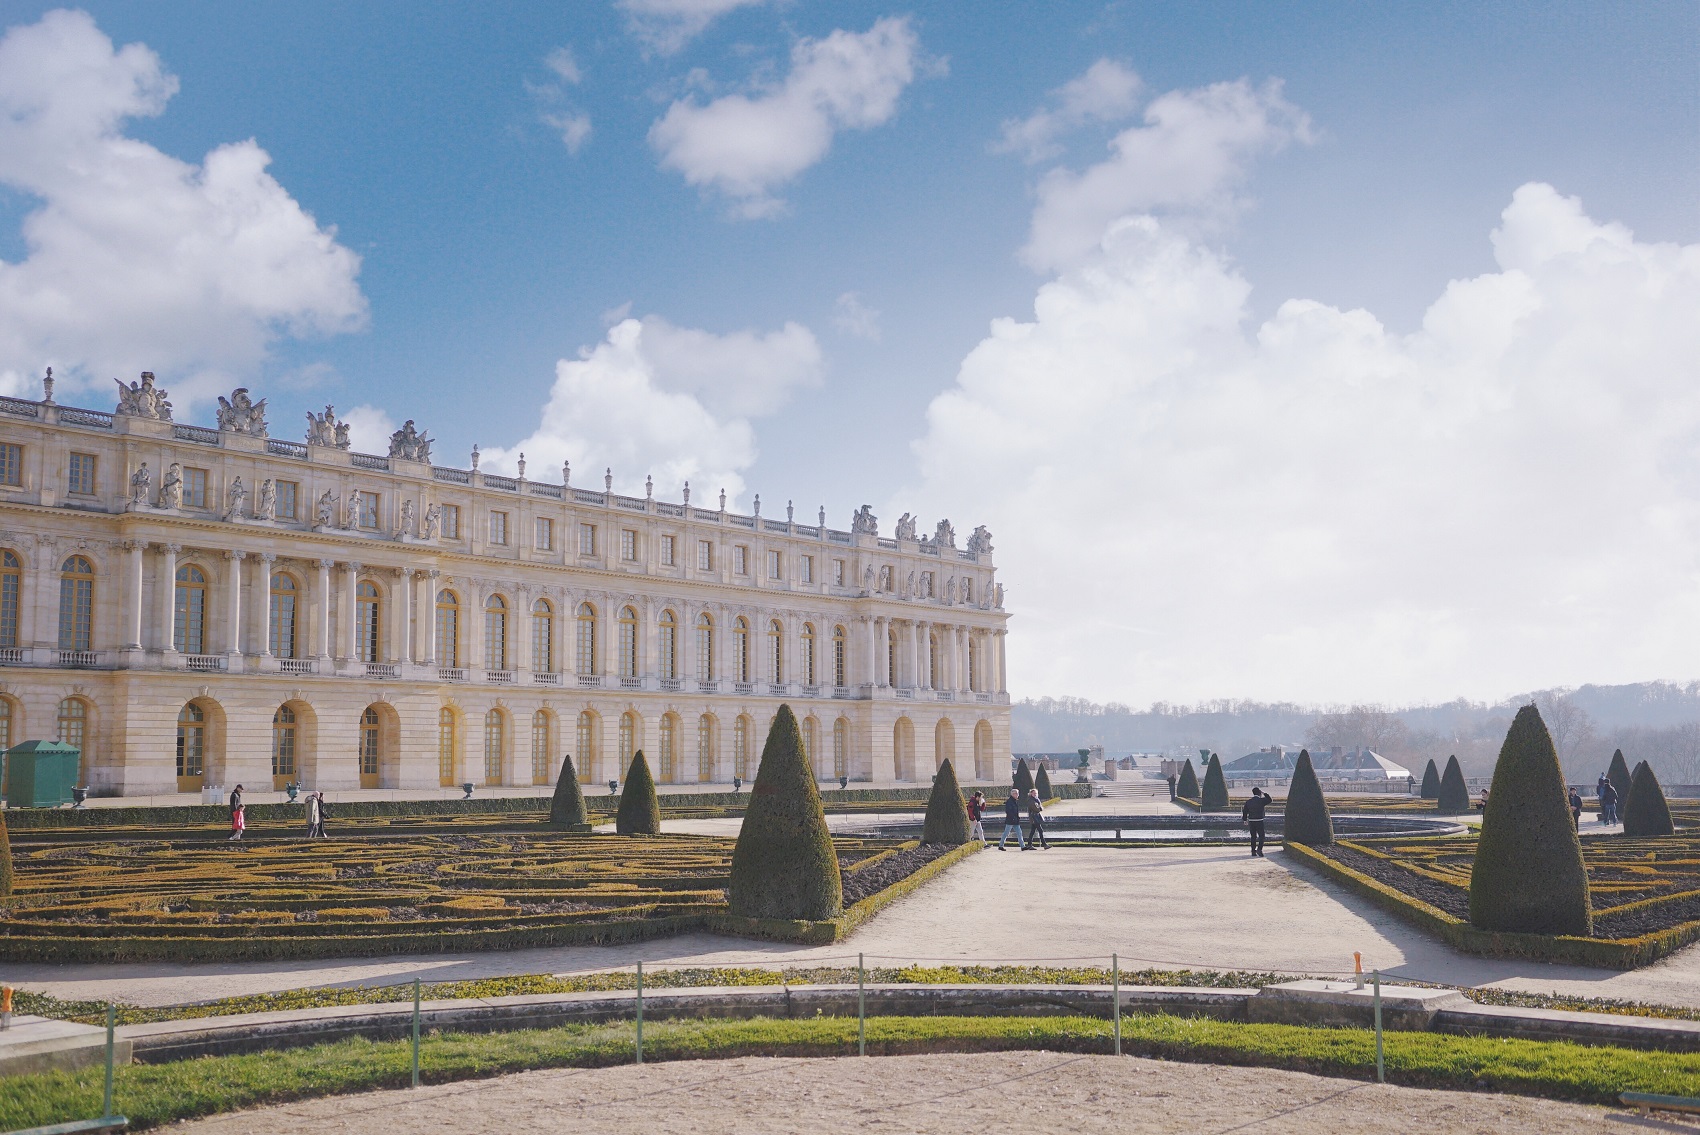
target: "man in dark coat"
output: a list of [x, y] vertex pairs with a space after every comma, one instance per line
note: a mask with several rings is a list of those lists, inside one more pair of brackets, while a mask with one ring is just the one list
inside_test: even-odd
[[997, 850], [1003, 851], [1009, 837], [1013, 833], [1017, 841], [1018, 849], [1026, 851], [1027, 845], [1023, 838], [1021, 827], [1022, 802], [1018, 790], [1012, 787], [1004, 805], [1004, 827]]
[[1242, 808], [1242, 820], [1246, 822], [1250, 832], [1252, 845], [1251, 856], [1262, 857], [1265, 840], [1265, 811], [1271, 798], [1262, 792], [1261, 788], [1253, 787], [1251, 796]]

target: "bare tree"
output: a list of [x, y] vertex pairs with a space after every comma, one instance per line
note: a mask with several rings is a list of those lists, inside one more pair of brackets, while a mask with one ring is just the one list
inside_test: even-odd
[[1411, 731], [1400, 718], [1379, 706], [1356, 705], [1343, 712], [1319, 714], [1306, 732], [1306, 744], [1321, 751], [1336, 747], [1347, 749], [1369, 749], [1378, 753], [1401, 752], [1407, 747]]
[[1592, 720], [1588, 713], [1563, 690], [1552, 690], [1534, 694], [1533, 699], [1550, 733], [1562, 767], [1570, 774], [1579, 765], [1579, 750], [1594, 737], [1595, 732]]

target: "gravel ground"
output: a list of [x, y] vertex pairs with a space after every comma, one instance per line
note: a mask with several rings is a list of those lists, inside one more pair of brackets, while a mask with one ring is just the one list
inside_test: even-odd
[[1393, 1087], [1291, 1072], [1046, 1053], [1008, 1053], [832, 1059], [753, 1058], [524, 1073], [490, 1080], [318, 1100], [213, 1118], [172, 1128], [187, 1135], [288, 1135], [444, 1130], [471, 1135], [537, 1131], [588, 1131], [617, 1135], [676, 1130], [711, 1135], [776, 1135], [795, 1131], [983, 1134], [1006, 1127], [1023, 1135], [1184, 1132], [1195, 1135], [1253, 1130], [1274, 1135], [1408, 1135], [1412, 1131], [1544, 1135], [1624, 1129], [1624, 1115], [1595, 1107], [1509, 1096]]

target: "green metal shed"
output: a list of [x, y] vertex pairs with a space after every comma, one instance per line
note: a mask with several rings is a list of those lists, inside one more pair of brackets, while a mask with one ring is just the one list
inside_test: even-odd
[[22, 742], [6, 751], [4, 757], [8, 807], [55, 807], [73, 802], [72, 789], [77, 786], [80, 769], [80, 752], [77, 747], [61, 742], [37, 740]]

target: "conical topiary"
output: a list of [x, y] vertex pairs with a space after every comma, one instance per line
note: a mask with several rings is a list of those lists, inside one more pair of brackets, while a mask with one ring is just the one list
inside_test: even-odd
[[1046, 766], [1041, 764], [1035, 776], [1034, 786], [1038, 791], [1041, 800], [1050, 800], [1052, 796], [1052, 787]]
[[586, 805], [571, 757], [567, 755], [564, 759], [550, 807], [549, 822], [553, 827], [567, 827], [588, 824]]
[[960, 845], [968, 842], [970, 827], [966, 809], [951, 760], [946, 757], [936, 774], [927, 806], [921, 839], [924, 844]]
[[1634, 838], [1642, 838], [1671, 835], [1675, 831], [1667, 801], [1660, 785], [1648, 762], [1642, 761], [1636, 765], [1630, 780], [1630, 787], [1622, 806], [1623, 835]]
[[1030, 769], [1024, 757], [1018, 763], [1013, 775], [1012, 785], [1020, 792], [1021, 796], [1025, 798], [1029, 790], [1036, 786]]
[[1617, 809], [1621, 815], [1626, 804], [1632, 780], [1629, 767], [1620, 749], [1616, 749], [1607, 769], [1607, 778], [1617, 792]]
[[1210, 811], [1229, 809], [1229, 798], [1219, 755], [1211, 753], [1203, 781], [1201, 803], [1203, 810]]
[[1437, 801], [1438, 810], [1444, 814], [1467, 814], [1470, 810], [1469, 789], [1456, 756], [1450, 756], [1441, 780]]
[[1435, 762], [1431, 757], [1428, 761], [1422, 778], [1420, 790], [1420, 798], [1426, 800], [1438, 800], [1440, 792], [1441, 777]]
[[1331, 817], [1308, 750], [1300, 750], [1286, 799], [1283, 828], [1283, 842], [1325, 847], [1333, 843], [1334, 836]]
[[758, 918], [817, 920], [833, 918], [842, 912], [842, 881], [836, 853], [826, 825], [813, 773], [804, 755], [800, 729], [790, 705], [781, 704], [764, 747], [750, 801], [732, 857], [727, 901], [732, 914]]
[[0, 898], [9, 897], [13, 890], [14, 876], [13, 860], [10, 847], [9, 832], [4, 819], [3, 811], [0, 811]]
[[659, 834], [660, 814], [655, 784], [643, 752], [639, 750], [635, 753], [627, 772], [616, 815], [616, 832], [620, 835], [646, 834], [651, 835]]
[[1177, 798], [1192, 800], [1199, 800], [1200, 791], [1198, 779], [1190, 757], [1183, 766], [1176, 789]]
[[1470, 923], [1484, 930], [1555, 935], [1589, 936], [1593, 927], [1588, 879], [1567, 798], [1566, 787], [1554, 745], [1535, 705], [1519, 708], [1500, 751], [1477, 845], [1470, 886]]

